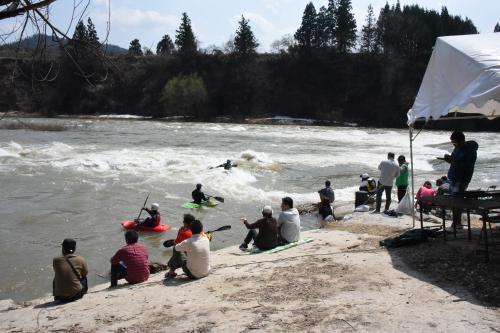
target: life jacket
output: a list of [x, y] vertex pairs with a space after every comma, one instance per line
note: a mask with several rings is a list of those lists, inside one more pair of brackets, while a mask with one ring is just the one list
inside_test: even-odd
[[370, 178], [367, 179], [368, 184], [367, 185], [368, 192], [371, 192], [375, 190], [377, 186], [375, 179], [370, 177]]
[[155, 227], [159, 225], [160, 225], [161, 221], [161, 217], [159, 212], [157, 212], [155, 216], [154, 225], [153, 227]]

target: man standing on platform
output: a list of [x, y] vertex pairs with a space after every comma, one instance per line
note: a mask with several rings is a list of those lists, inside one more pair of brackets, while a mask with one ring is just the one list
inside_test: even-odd
[[[451, 143], [454, 145], [454, 149], [451, 155], [447, 154], [444, 155], [444, 160], [450, 164], [447, 177], [450, 183], [450, 192], [452, 195], [466, 191], [467, 188], [472, 178], [477, 157], [478, 144], [474, 141], [466, 141], [463, 132], [455, 131], [450, 136]], [[461, 210], [453, 210], [453, 222], [456, 227], [461, 227]]]

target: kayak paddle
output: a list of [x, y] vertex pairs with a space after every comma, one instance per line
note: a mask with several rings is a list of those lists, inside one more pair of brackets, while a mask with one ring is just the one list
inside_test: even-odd
[[224, 198], [222, 197], [216, 196], [206, 195], [210, 198], [212, 198], [219, 202], [224, 203]]
[[[206, 234], [207, 234], [219, 231], [227, 230], [231, 229], [231, 225], [227, 225], [220, 227], [212, 231], [207, 231]], [[163, 246], [169, 248], [167, 247], [171, 247], [175, 245], [175, 241], [174, 239], [170, 239], [163, 242]]]
[[143, 206], [144, 208], [146, 204], [150, 195], [150, 192], [148, 192], [148, 194], [143, 205], [140, 210], [139, 214], [136, 220], [137, 221], [138, 221], [142, 212], [143, 208]]

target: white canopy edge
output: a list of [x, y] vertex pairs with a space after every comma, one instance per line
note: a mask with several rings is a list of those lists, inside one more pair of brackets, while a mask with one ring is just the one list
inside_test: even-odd
[[478, 114], [491, 119], [500, 116], [500, 33], [483, 34], [443, 37], [438, 37], [422, 82], [413, 106], [408, 113], [408, 125], [412, 125], [417, 119], [437, 119], [450, 113]]

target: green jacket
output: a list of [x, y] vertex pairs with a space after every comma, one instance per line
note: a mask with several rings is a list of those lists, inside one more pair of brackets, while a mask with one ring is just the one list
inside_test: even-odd
[[396, 178], [395, 182], [396, 186], [408, 186], [408, 177], [409, 171], [408, 164], [409, 163], [405, 162], [400, 166], [401, 172], [400, 170], [400, 175]]

